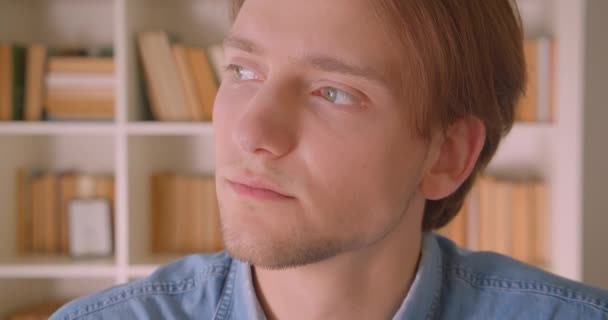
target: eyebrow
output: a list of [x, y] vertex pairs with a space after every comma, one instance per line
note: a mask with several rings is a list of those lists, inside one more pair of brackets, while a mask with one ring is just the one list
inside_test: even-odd
[[[381, 84], [385, 84], [384, 79], [380, 73], [374, 70], [368, 68], [364, 68], [346, 63], [334, 57], [318, 54], [306, 53], [300, 60], [304, 62], [313, 68], [322, 71], [332, 73], [336, 73], [368, 79]], [[235, 35], [229, 35], [223, 40], [224, 47], [230, 47], [252, 54], [262, 54], [263, 50], [252, 41]]]

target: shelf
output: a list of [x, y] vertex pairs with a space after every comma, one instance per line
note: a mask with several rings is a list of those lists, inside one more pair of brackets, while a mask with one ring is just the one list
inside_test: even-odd
[[550, 123], [516, 123], [509, 134], [503, 139], [494, 157], [488, 166], [488, 172], [499, 175], [506, 173], [511, 176], [537, 176], [546, 177], [550, 176], [550, 168], [546, 165], [552, 162], [553, 150], [555, 147], [555, 126]]
[[167, 264], [171, 263], [184, 257], [191, 254], [186, 253], [182, 254], [159, 254], [149, 255], [144, 257], [140, 257], [135, 264], [131, 264], [128, 268], [128, 276], [131, 278], [140, 278], [145, 277], [151, 274], [158, 268]]
[[70, 278], [81, 277], [112, 278], [116, 273], [116, 266], [112, 257], [106, 258], [84, 259], [75, 259], [68, 257], [36, 256], [25, 256], [7, 260], [7, 259], [0, 260], [0, 278]]
[[84, 122], [62, 123], [27, 122], [4, 122], [0, 124], [0, 135], [113, 135], [116, 131], [116, 125], [111, 122], [104, 123], [100, 122]]
[[147, 265], [141, 264], [143, 265], [134, 265], [129, 267], [128, 272], [128, 277], [132, 279], [134, 279], [143, 278], [148, 276], [153, 273], [156, 269], [162, 265], [163, 264], [153, 264]]
[[213, 128], [211, 122], [189, 123], [172, 122], [168, 123], [158, 122], [132, 122], [127, 125], [127, 132], [131, 135], [139, 135], [143, 136], [150, 135], [175, 135], [179, 136], [190, 135], [213, 135]]

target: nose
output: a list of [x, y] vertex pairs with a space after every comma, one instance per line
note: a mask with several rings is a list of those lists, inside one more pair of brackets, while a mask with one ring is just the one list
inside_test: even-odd
[[297, 119], [297, 111], [294, 90], [285, 85], [274, 83], [267, 80], [257, 92], [246, 104], [239, 115], [232, 132], [232, 139], [244, 152], [273, 158], [277, 158], [289, 153], [294, 147], [296, 143]]

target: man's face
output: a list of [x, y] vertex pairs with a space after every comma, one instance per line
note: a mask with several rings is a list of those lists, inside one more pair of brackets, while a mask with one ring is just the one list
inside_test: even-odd
[[[381, 239], [401, 221], [412, 195], [416, 194], [427, 149], [423, 139], [412, 134], [408, 109], [415, 108], [401, 98], [398, 72], [401, 64], [398, 47], [364, 0], [247, 0], [235, 22], [226, 45], [226, 63], [231, 65], [224, 75], [214, 109], [217, 190], [226, 249], [235, 257], [261, 267], [282, 268], [317, 262], [341, 253], [362, 248]], [[231, 182], [249, 182], [248, 178], [268, 181], [284, 196], [240, 187]]]

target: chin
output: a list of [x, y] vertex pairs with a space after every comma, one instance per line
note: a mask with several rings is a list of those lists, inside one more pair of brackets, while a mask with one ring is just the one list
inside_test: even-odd
[[279, 270], [299, 267], [320, 262], [324, 260], [329, 259], [345, 251], [345, 247], [338, 241], [327, 239], [312, 239], [298, 236], [297, 234], [293, 234], [280, 236], [273, 236], [266, 233], [263, 239], [253, 236], [249, 236], [248, 232], [239, 232], [236, 230], [231, 230], [230, 227], [223, 226], [224, 241], [226, 251], [234, 258], [263, 269]]

